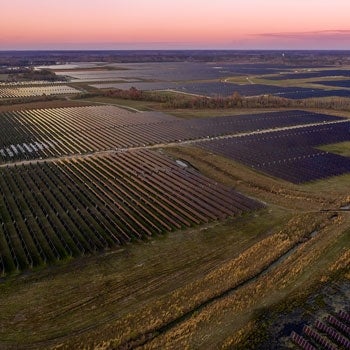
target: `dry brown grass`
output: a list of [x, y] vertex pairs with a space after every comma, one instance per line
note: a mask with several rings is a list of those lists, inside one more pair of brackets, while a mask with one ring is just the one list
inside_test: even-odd
[[[162, 336], [149, 343], [145, 348], [167, 348], [171, 343], [178, 342], [181, 337], [189, 337], [198, 329], [188, 325], [202, 323], [207, 316], [207, 309], [211, 308], [210, 304], [202, 310], [200, 306], [208, 300], [214, 298], [212, 305], [221, 305], [221, 295], [227, 291], [240, 286], [237, 293], [233, 293], [235, 302], [234, 308], [240, 312], [246, 307], [257, 301], [254, 297], [250, 298], [246, 291], [251, 289], [251, 284], [256, 287], [252, 290], [269, 293], [265, 286], [266, 282], [253, 282], [245, 287], [245, 282], [257, 275], [299, 242], [307, 238], [312, 231], [329, 223], [329, 214], [316, 215], [312, 214], [303, 214], [293, 218], [286, 223], [283, 228], [258, 242], [240, 254], [237, 258], [233, 259], [213, 270], [203, 277], [183, 287], [178, 289], [143, 309], [139, 310], [137, 314], [129, 314], [121, 320], [112, 323], [93, 332], [89, 336], [78, 339], [82, 343], [68, 342], [61, 347], [65, 349], [89, 343], [93, 337], [95, 344], [99, 339], [99, 347], [112, 348], [128, 343], [133, 344], [134, 340], [141, 342], [166, 325], [192, 310], [194, 311], [198, 308], [199, 313], [194, 312], [189, 318], [173, 329], [165, 336], [164, 341]], [[181, 348], [186, 348], [186, 344], [181, 342]], [[214, 307], [219, 312], [220, 308]], [[111, 347], [107, 343], [111, 342]], [[270, 283], [269, 287], [274, 286]], [[240, 296], [237, 300], [236, 295]]]
[[[318, 235], [304, 243], [292, 254], [266, 274], [228, 295], [207, 306], [199, 313], [148, 343], [142, 348], [147, 349], [157, 349], [172, 346], [176, 349], [187, 348], [203, 349], [208, 348], [217, 348], [220, 343], [220, 338], [226, 334], [229, 338], [221, 347], [226, 349], [229, 344], [236, 344], [249, 332], [254, 328], [247, 315], [252, 316], [262, 305], [265, 307], [283, 299], [292, 292], [311, 285], [320, 279], [324, 270], [329, 264], [329, 259], [324, 259], [324, 255], [336, 255], [343, 248], [337, 244], [337, 239], [345, 236], [344, 230], [349, 226], [349, 219], [345, 222], [344, 218], [335, 218], [320, 230]], [[259, 325], [255, 324], [258, 333]], [[206, 337], [206, 333], [212, 336]], [[219, 333], [220, 337], [214, 336]], [[229, 336], [230, 332], [234, 334]]]

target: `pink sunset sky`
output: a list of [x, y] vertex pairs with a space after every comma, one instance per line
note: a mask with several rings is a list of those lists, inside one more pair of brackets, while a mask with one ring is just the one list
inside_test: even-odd
[[350, 49], [350, 0], [186, 0], [25, 0], [2, 1], [1, 8], [0, 35], [0, 50], [41, 49]]

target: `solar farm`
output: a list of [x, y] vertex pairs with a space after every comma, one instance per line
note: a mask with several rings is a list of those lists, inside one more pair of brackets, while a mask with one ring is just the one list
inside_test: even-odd
[[[1, 207], [1, 236], [3, 249], [0, 259], [2, 272], [25, 268], [70, 255], [74, 256], [116, 246], [139, 238], [230, 216], [260, 207], [259, 203], [223, 187], [192, 170], [186, 170], [166, 157], [151, 151], [126, 151], [133, 148], [188, 140], [215, 139], [197, 143], [200, 147], [226, 156], [265, 173], [296, 183], [305, 182], [350, 172], [350, 158], [339, 156], [317, 150], [317, 146], [350, 140], [350, 122], [337, 117], [301, 111], [279, 112], [231, 117], [183, 120], [154, 113], [134, 113], [110, 106], [100, 106], [12, 112], [1, 115], [1, 147], [0, 152], [3, 162], [58, 157], [96, 152], [117, 150], [117, 153], [99, 156], [33, 164], [21, 164], [1, 169], [1, 190], [3, 201]], [[287, 128], [287, 130], [261, 132], [274, 128]], [[308, 128], [307, 124], [318, 124]]]
[[[338, 347], [342, 348], [350, 348], [350, 343], [349, 339], [350, 333], [350, 329], [348, 326], [350, 319], [350, 315], [341, 309], [335, 316], [331, 315], [327, 315], [325, 321], [317, 320], [313, 326], [305, 325], [302, 330], [303, 336], [300, 335], [295, 332], [292, 332], [291, 337], [292, 341], [303, 349], [318, 349], [314, 346], [322, 346], [327, 349], [338, 349]], [[333, 341], [331, 342], [327, 339], [329, 338]]]
[[[163, 155], [146, 148], [151, 146], [172, 143], [193, 142], [195, 146], [226, 156], [267, 174], [295, 183], [307, 182], [350, 172], [350, 158], [328, 153], [317, 149], [319, 145], [350, 141], [350, 122], [343, 118], [302, 111], [293, 111], [185, 120], [157, 113], [134, 113], [112, 106], [90, 106], [4, 113], [0, 116], [1, 136], [0, 154], [4, 165], [1, 169], [1, 229], [2, 251], [0, 257], [2, 273], [24, 269], [70, 256], [76, 256], [117, 246], [133, 240], [239, 214], [262, 207], [261, 203], [250, 199], [203, 176], [193, 169], [187, 169]], [[54, 159], [75, 155], [81, 156], [59, 160]], [[40, 159], [34, 164], [20, 162]], [[53, 159], [48, 163], [43, 159]]]
[[317, 81], [318, 85], [319, 84], [330, 86], [345, 88], [350, 88], [350, 80], [340, 80], [332, 81], [329, 80], [325, 81]]
[[[293, 100], [315, 98], [332, 97], [349, 98], [350, 94], [346, 82], [339, 81], [338, 85], [325, 83], [322, 90], [322, 81], [315, 81], [316, 87], [311, 82], [299, 87], [297, 81], [301, 79], [322, 78], [345, 78], [349, 76], [349, 70], [342, 69], [308, 70], [293, 71], [287, 65], [269, 64], [233, 64], [226, 62], [179, 62], [125, 63], [87, 63], [82, 62], [74, 64], [53, 65], [47, 67], [58, 77], [65, 79], [69, 86], [63, 82], [27, 81], [17, 81], [0, 82], [0, 98], [17, 98], [43, 96], [81, 94], [81, 84], [85, 84], [85, 89], [118, 89], [127, 90], [135, 86], [138, 90], [150, 91], [169, 90], [181, 93], [211, 97], [221, 96], [226, 98], [236, 92], [246, 97], [266, 95], [271, 95]], [[295, 86], [283, 86], [285, 80], [296, 80]], [[238, 77], [239, 84], [229, 81]], [[46, 69], [45, 66], [38, 66], [35, 70]], [[254, 81], [262, 78], [262, 83]], [[266, 79], [273, 84], [265, 84]]]
[[350, 121], [344, 122], [306, 127], [239, 137], [235, 137], [205, 142], [200, 143], [200, 146], [208, 150], [221, 154], [234, 160], [242, 163], [258, 171], [295, 183], [302, 183], [330, 177], [345, 174], [350, 172], [350, 157], [346, 157], [322, 151], [316, 148], [323, 145], [350, 141]]
[[[255, 84], [249, 84], [243, 85], [226, 82], [196, 82], [192, 83], [186, 82], [139, 82], [102, 83], [89, 85], [98, 89], [115, 89], [128, 90], [133, 87], [139, 90], [147, 91], [170, 90], [177, 92], [197, 95], [211, 97], [225, 97], [232, 96], [236, 91], [243, 96], [251, 96], [272, 95], [289, 99], [301, 99], [327, 97], [335, 96], [340, 97], [350, 97], [350, 90], [341, 89], [331, 90], [324, 90], [312, 87], [284, 87], [271, 85]], [[341, 81], [338, 83], [333, 83], [314, 82], [318, 84], [331, 85], [341, 87], [347, 87], [346, 82], [344, 86]]]
[[[89, 62], [79, 61], [75, 52], [59, 53], [41, 66], [39, 62], [33, 70], [53, 71], [61, 80], [51, 82], [18, 75], [0, 83], [0, 349], [238, 349], [345, 349], [349, 343], [349, 299], [350, 155], [349, 66], [314, 63], [314, 55], [297, 65], [279, 53], [264, 53], [259, 60], [251, 53], [243, 60], [239, 53], [231, 59], [218, 60], [224, 53], [195, 52], [184, 62], [176, 51], [163, 56], [148, 51], [144, 61], [136, 62], [139, 53], [119, 53], [114, 61], [109, 53], [86, 52]], [[236, 98], [237, 104], [219, 106], [212, 103]], [[191, 100], [211, 102], [203, 105], [190, 104]], [[62, 59], [62, 55], [72, 56], [72, 61]]]
[[1, 131], [0, 158], [2, 162], [73, 155], [117, 149], [121, 150], [135, 147], [210, 138], [226, 135], [253, 132], [259, 130], [286, 127], [301, 124], [310, 124], [336, 121], [342, 118], [325, 115], [300, 111], [294, 111], [282, 113], [278, 112], [236, 117], [222, 117], [185, 120], [157, 113], [134, 113], [112, 106], [91, 106], [85, 107], [58, 108], [54, 109], [11, 112], [1, 114]]
[[77, 94], [81, 92], [76, 89], [66, 85], [52, 85], [54, 86], [49, 86], [27, 87], [0, 87], [0, 99], [10, 98], [29, 97], [47, 95], [56, 95]]
[[282, 73], [278, 76], [268, 78], [270, 79], [276, 80], [295, 79], [312, 78], [333, 77], [348, 77], [350, 76], [350, 72], [349, 70], [331, 69], [326, 69], [328, 70], [312, 71], [301, 72], [297, 71], [292, 73]]
[[0, 169], [0, 188], [2, 199], [0, 212], [2, 224], [0, 234], [2, 251], [0, 258], [2, 274], [15, 270], [19, 270], [62, 259], [68, 256], [76, 256], [116, 247], [136, 239], [196, 225], [213, 220], [217, 220], [259, 208], [260, 204], [216, 183], [194, 171], [186, 171], [168, 158], [150, 151], [135, 151], [114, 155], [30, 165], [24, 165]]

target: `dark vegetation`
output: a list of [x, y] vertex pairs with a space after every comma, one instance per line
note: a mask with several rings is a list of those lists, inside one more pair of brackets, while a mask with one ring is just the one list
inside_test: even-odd
[[66, 81], [65, 77], [59, 76], [56, 75], [53, 71], [46, 69], [36, 70], [33, 68], [29, 68], [25, 70], [22, 70], [22, 72], [17, 72], [14, 74], [10, 74], [7, 80], [7, 81], [11, 82], [32, 81], [46, 81], [50, 82], [61, 81]]
[[64, 62], [94, 62], [98, 61], [103, 62], [179, 62], [188, 61], [207, 62], [228, 61], [236, 63], [275, 64], [289, 66], [303, 66], [337, 65], [349, 63], [349, 55], [347, 51], [260, 51], [200, 50], [188, 50], [184, 51], [178, 50], [167, 51], [147, 50], [140, 51], [134, 50], [130, 51], [125, 50], [121, 51], [28, 51], [24, 52], [16, 51], [7, 51], [0, 52], [0, 66], [27, 66], [47, 64], [54, 64]]

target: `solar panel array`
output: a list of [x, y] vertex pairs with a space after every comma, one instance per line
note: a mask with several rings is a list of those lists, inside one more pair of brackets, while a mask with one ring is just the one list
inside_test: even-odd
[[333, 315], [329, 314], [322, 320], [316, 320], [312, 326], [305, 324], [302, 329], [302, 335], [300, 335], [294, 331], [291, 332], [290, 338], [292, 342], [302, 349], [307, 350], [316, 350], [321, 348], [329, 350], [350, 349], [350, 329], [349, 325], [350, 316], [348, 312], [344, 310], [342, 310]]
[[350, 80], [334, 80], [330, 81], [315, 81], [314, 83], [337, 87], [350, 88]]
[[81, 93], [76, 89], [66, 85], [47, 85], [49, 86], [26, 87], [3, 87], [5, 88], [0, 87], [0, 98], [9, 98], [30, 97], [48, 95], [72, 94]]
[[[223, 62], [218, 63], [206, 62], [149, 62], [145, 63], [112, 63], [106, 64], [107, 72], [103, 66], [95, 67], [101, 70], [84, 70], [84, 68], [94, 68], [80, 65], [80, 71], [74, 70], [68, 71], [70, 66], [50, 66], [52, 70], [60, 69], [56, 71], [57, 75], [69, 76], [73, 78], [72, 82], [79, 81], [109, 81], [113, 80], [118, 81], [124, 79], [139, 79], [153, 81], [155, 80], [171, 82], [180, 81], [219, 79], [233, 76], [251, 74], [274, 74], [282, 71], [287, 67], [283, 65], [265, 64], [234, 64]], [[71, 66], [70, 68], [79, 68]], [[64, 71], [59, 70], [64, 69]]]
[[0, 114], [0, 161], [8, 161], [55, 157], [65, 155], [80, 154], [113, 149], [120, 149], [187, 140], [206, 138], [272, 128], [336, 120], [340, 118], [319, 114], [300, 111], [278, 112], [248, 115], [185, 120], [154, 112], [144, 113], [134, 113], [112, 106], [91, 106], [89, 107], [77, 107], [8, 112]]
[[340, 76], [346, 77], [350, 77], [350, 70], [345, 70], [337, 69], [339, 70], [330, 69], [329, 70], [300, 72], [286, 73], [281, 74], [278, 76], [272, 77], [268, 77], [269, 80], [274, 80], [279, 81], [277, 80], [296, 79], [305, 79], [309, 78], [326, 77], [342, 77]]
[[282, 87], [270, 85], [256, 84], [248, 84], [242, 85], [224, 82], [198, 82], [190, 83], [168, 82], [132, 82], [130, 83], [105, 83], [90, 85], [99, 89], [116, 89], [127, 90], [134, 87], [140, 90], [148, 91], [163, 90], [172, 90], [185, 93], [211, 97], [219, 96], [226, 97], [230, 96], [237, 92], [244, 96], [249, 96], [272, 95], [290, 99], [298, 99], [324, 97], [336, 96], [343, 97], [350, 97], [350, 90], [326, 90], [310, 88], [296, 87]]
[[103, 156], [63, 160], [47, 163], [31, 164], [2, 168], [0, 170], [0, 275], [6, 273], [60, 260], [68, 256], [79, 256], [115, 247], [130, 241], [236, 215], [262, 207], [261, 204], [207, 178], [193, 169], [184, 169], [166, 156], [147, 150], [138, 150]]
[[350, 141], [350, 121], [346, 121], [339, 123], [305, 127], [294, 129], [237, 137], [206, 141], [198, 143], [198, 146], [210, 151], [223, 155], [234, 160], [242, 163], [254, 169], [262, 172], [285, 180], [294, 183], [302, 183], [344, 174], [350, 172], [350, 157], [346, 157], [319, 150], [317, 147], [322, 145]]

